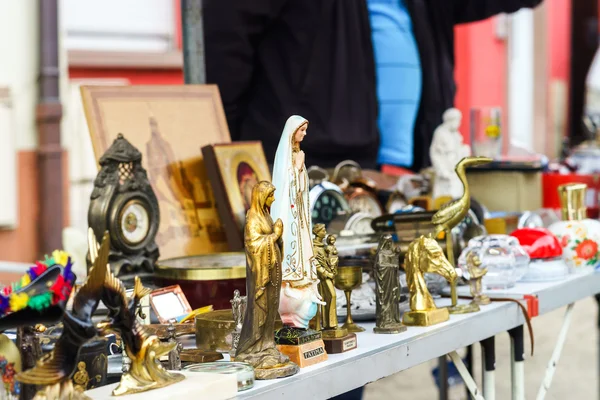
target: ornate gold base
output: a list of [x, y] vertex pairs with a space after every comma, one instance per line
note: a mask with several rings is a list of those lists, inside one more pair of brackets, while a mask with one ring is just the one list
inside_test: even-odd
[[323, 339], [328, 338], [328, 339], [341, 338], [347, 336], [349, 332], [346, 328], [339, 328], [331, 329], [325, 329], [321, 331], [322, 337]]
[[473, 303], [477, 304], [478, 305], [488, 305], [491, 303], [491, 299], [488, 297], [490, 296], [484, 295], [483, 294], [479, 296], [473, 298]]
[[161, 380], [160, 382], [154, 381], [150, 381], [142, 382], [138, 380], [130, 374], [126, 373], [122, 375], [120, 383], [112, 392], [113, 396], [118, 396], [143, 392], [168, 386], [184, 380], [185, 376], [178, 373], [166, 372], [170, 375], [168, 380]]
[[266, 369], [260, 368], [255, 368], [254, 370], [255, 378], [259, 380], [265, 380], [281, 378], [291, 376], [295, 374], [299, 371], [299, 366], [292, 362], [287, 362], [289, 363], [279, 365], [275, 367]]
[[337, 338], [325, 338], [323, 339], [325, 346], [326, 352], [329, 354], [337, 354], [349, 351], [357, 348], [357, 341], [356, 334], [350, 333], [345, 336]]
[[401, 333], [407, 330], [407, 326], [397, 323], [399, 324], [389, 324], [388, 326], [382, 327], [377, 327], [377, 326], [373, 328], [373, 332], [377, 334], [396, 334]]
[[327, 353], [325, 349], [325, 345], [322, 339], [318, 339], [301, 345], [277, 345], [278, 350], [289, 357], [291, 361], [298, 365], [301, 368], [313, 365], [327, 360]]
[[479, 307], [476, 303], [472, 302], [468, 304], [461, 304], [453, 306], [446, 307], [448, 310], [450, 314], [464, 314], [476, 312], [480, 311]]
[[46, 386], [41, 390], [37, 392], [34, 398], [36, 400], [57, 400], [61, 399], [82, 400], [92, 400], [88, 396], [84, 394], [83, 389], [79, 386], [74, 386], [71, 379], [64, 382]]
[[362, 327], [353, 322], [349, 323], [347, 322], [342, 325], [342, 329], [346, 329], [349, 332], [357, 333], [358, 332], [364, 332], [365, 330], [366, 329]]
[[217, 361], [223, 359], [223, 354], [215, 351], [207, 351], [196, 349], [184, 349], [180, 354], [180, 358], [183, 363], [204, 363]]
[[448, 309], [444, 308], [434, 309], [423, 311], [408, 311], [404, 313], [403, 318], [403, 324], [410, 326], [429, 326], [444, 322], [449, 319], [449, 314]]

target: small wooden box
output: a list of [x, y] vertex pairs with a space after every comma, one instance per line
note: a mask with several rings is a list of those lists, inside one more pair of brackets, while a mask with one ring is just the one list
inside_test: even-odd
[[324, 338], [323, 341], [325, 345], [325, 349], [328, 354], [336, 354], [346, 352], [357, 348], [357, 338], [355, 333], [350, 333], [344, 337], [338, 338]]
[[288, 356], [292, 362], [296, 363], [301, 368], [311, 366], [327, 360], [328, 357], [325, 349], [325, 345], [322, 339], [321, 339], [298, 345], [278, 345], [277, 347], [280, 352]]

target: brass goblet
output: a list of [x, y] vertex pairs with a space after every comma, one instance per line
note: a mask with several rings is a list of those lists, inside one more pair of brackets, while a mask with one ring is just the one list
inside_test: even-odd
[[351, 313], [351, 294], [353, 290], [359, 287], [362, 283], [362, 265], [354, 265], [340, 261], [334, 283], [336, 288], [345, 292], [347, 308], [347, 314], [345, 322], [342, 328], [346, 329], [350, 332], [362, 332], [366, 330], [354, 323]]

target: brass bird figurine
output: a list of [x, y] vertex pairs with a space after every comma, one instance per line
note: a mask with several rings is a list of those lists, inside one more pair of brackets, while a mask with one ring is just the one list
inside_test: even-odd
[[71, 377], [75, 371], [80, 351], [83, 345], [97, 335], [97, 331], [91, 319], [92, 315], [96, 310], [102, 296], [110, 247], [109, 237], [105, 235], [97, 257], [84, 284], [74, 296], [72, 311], [65, 311], [63, 318], [63, 330], [52, 351], [38, 360], [35, 367], [19, 374], [16, 379], [25, 384], [43, 385], [45, 387], [37, 393], [34, 399], [43, 399], [50, 400], [67, 398], [72, 399], [85, 399], [89, 398], [82, 391], [73, 387]]
[[438, 237], [441, 232], [445, 232], [447, 247], [447, 252], [448, 260], [454, 266], [454, 259], [451, 235], [451, 230], [462, 221], [467, 214], [470, 207], [470, 192], [465, 170], [467, 167], [486, 164], [493, 161], [491, 158], [483, 157], [465, 157], [456, 165], [455, 170], [463, 186], [464, 190], [462, 197], [446, 204], [440, 208], [440, 210], [433, 215], [432, 222], [436, 227], [434, 237]]
[[[109, 311], [108, 319], [96, 325], [101, 334], [117, 332], [124, 342], [127, 355], [131, 360], [131, 365], [129, 371], [124, 373], [118, 386], [113, 391], [114, 396], [137, 393], [170, 385], [184, 379], [184, 375], [170, 372], [164, 369], [158, 361], [160, 357], [169, 353], [178, 344], [174, 343], [162, 343], [156, 335], [152, 335], [144, 325], [140, 323], [137, 317], [137, 312], [140, 300], [146, 295], [150, 293], [149, 289], [143, 287], [140, 279], [136, 275], [133, 296], [129, 299], [122, 283], [112, 272], [110, 268], [106, 268], [102, 301]], [[90, 229], [89, 233], [90, 251], [90, 259], [94, 260], [98, 258], [97, 245], [94, 233]]]

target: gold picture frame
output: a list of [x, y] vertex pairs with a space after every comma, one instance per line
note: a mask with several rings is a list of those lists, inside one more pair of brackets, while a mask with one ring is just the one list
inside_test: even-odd
[[248, 141], [204, 146], [202, 150], [208, 175], [210, 179], [218, 209], [220, 218], [223, 223], [229, 246], [229, 251], [243, 250], [243, 236], [246, 214], [250, 206], [252, 189], [259, 182], [264, 180], [271, 181], [271, 175], [261, 142], [257, 141]]

